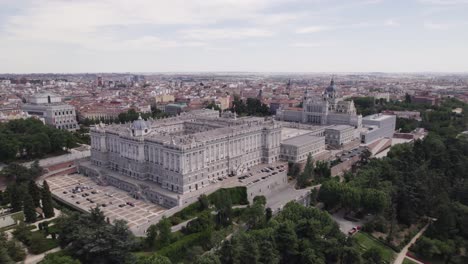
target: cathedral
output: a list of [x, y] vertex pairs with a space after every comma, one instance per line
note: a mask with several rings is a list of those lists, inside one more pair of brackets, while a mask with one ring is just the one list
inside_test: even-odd
[[332, 79], [329, 86], [324, 91], [321, 96], [315, 96], [311, 95], [306, 91], [304, 96], [302, 109], [292, 108], [278, 110], [276, 116], [277, 119], [283, 121], [306, 123], [316, 125], [349, 125], [359, 129], [362, 125], [362, 115], [357, 115], [355, 106], [353, 101], [346, 101], [340, 97], [338, 88], [335, 84], [334, 79]]

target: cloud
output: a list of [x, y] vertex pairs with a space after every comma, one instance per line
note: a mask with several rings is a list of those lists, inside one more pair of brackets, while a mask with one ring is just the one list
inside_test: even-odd
[[238, 39], [253, 38], [266, 37], [270, 37], [274, 35], [274, 32], [262, 29], [256, 28], [230, 28], [218, 29], [205, 28], [201, 29], [184, 30], [180, 32], [180, 35], [187, 39], [206, 40], [215, 40]]
[[331, 26], [319, 25], [306, 27], [298, 28], [295, 32], [298, 34], [304, 34], [317, 33], [327, 31], [335, 30], [352, 29], [356, 29], [368, 27], [373, 26], [375, 26], [375, 24], [365, 22], [361, 22], [359, 23], [344, 24]]
[[450, 24], [442, 23], [426, 22], [425, 21], [424, 26], [426, 29], [437, 30], [446, 30], [451, 28], [451, 26]]
[[450, 5], [461, 5], [468, 4], [468, 0], [420, 0], [418, 1], [424, 4], [439, 5], [447, 6]]
[[304, 34], [315, 33], [330, 30], [334, 29], [332, 28], [334, 27], [326, 26], [308, 26], [310, 27], [305, 27], [297, 29], [296, 32], [296, 33], [300, 34]]
[[292, 47], [303, 48], [308, 48], [321, 47], [326, 46], [322, 43], [305, 42], [295, 42], [297, 43], [292, 43], [288, 46]]
[[397, 21], [393, 19], [389, 19], [385, 21], [384, 24], [386, 26], [392, 27], [396, 26], [400, 26], [400, 23]]
[[291, 13], [281, 13], [267, 12], [265, 10], [286, 1], [282, 0], [173, 0], [169, 1], [161, 0], [103, 0], [99, 1], [89, 0], [72, 1], [58, 0], [46, 0], [42, 1], [18, 1], [16, 8], [19, 12], [1, 19], [4, 31], [0, 33], [0, 39], [23, 41], [58, 43], [70, 44], [92, 49], [107, 49], [112, 46], [118, 49], [122, 47], [144, 47], [148, 45], [156, 47], [174, 47], [200, 45], [200, 41], [181, 44], [178, 36], [169, 37], [167, 32], [163, 33], [147, 34], [152, 32], [132, 32], [132, 28], [137, 28], [193, 27], [199, 25], [203, 29], [185, 30], [186, 38], [195, 39], [241, 39], [247, 37], [253, 37], [272, 36], [272, 32], [262, 29], [251, 28], [245, 29], [210, 29], [205, 27], [219, 24], [224, 21], [238, 21], [247, 20], [255, 24], [266, 24], [270, 25], [296, 19], [295, 15]]
[[465, 27], [468, 25], [468, 21], [462, 21], [442, 22], [438, 22], [426, 21], [425, 23], [424, 21], [424, 26], [426, 29], [433, 30], [446, 30], [455, 29], [463, 27]]

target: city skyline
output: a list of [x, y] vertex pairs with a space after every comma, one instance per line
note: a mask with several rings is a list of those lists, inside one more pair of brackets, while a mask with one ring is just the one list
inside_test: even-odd
[[468, 35], [460, 33], [468, 30], [468, 20], [464, 16], [468, 10], [468, 0], [426, 0], [404, 1], [366, 0], [348, 1], [218, 0], [192, 1], [185, 3], [181, 1], [82, 1], [78, 2], [62, 1], [0, 1], [3, 7], [0, 11], [0, 47], [3, 51], [0, 55], [0, 73], [33, 73], [56, 72], [60, 73], [105, 72], [266, 72], [274, 73], [313, 72], [468, 72], [466, 47]]

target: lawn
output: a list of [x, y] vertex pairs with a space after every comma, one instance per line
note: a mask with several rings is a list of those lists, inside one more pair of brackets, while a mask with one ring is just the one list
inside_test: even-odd
[[381, 242], [368, 234], [363, 232], [358, 232], [354, 237], [359, 245], [360, 247], [361, 252], [363, 253], [372, 247], [376, 247], [381, 249], [385, 263], [391, 263], [394, 257], [395, 252], [389, 247], [385, 245]]
[[418, 264], [418, 263], [413, 261], [408, 258], [405, 258], [403, 262], [403, 264]]

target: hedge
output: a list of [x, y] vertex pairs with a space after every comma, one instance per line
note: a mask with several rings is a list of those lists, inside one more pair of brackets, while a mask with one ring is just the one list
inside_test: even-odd
[[246, 187], [235, 187], [233, 188], [224, 189], [220, 189], [213, 193], [208, 196], [209, 199], [211, 203], [214, 203], [215, 197], [219, 195], [222, 197], [225, 197], [230, 196], [233, 205], [245, 205], [249, 204], [247, 197], [247, 194]]
[[[225, 197], [230, 197], [233, 205], [247, 205], [248, 203], [246, 187], [233, 187], [235, 188], [220, 189], [213, 193], [207, 196], [211, 204], [214, 204], [214, 202], [218, 196]], [[181, 222], [197, 217], [201, 213], [200, 209], [200, 205], [197, 201], [182, 210], [174, 214], [170, 219], [172, 225], [176, 225]]]
[[200, 233], [196, 233], [185, 236], [181, 239], [175, 242], [170, 245], [163, 248], [157, 252], [158, 255], [165, 256], [169, 258], [173, 263], [177, 263], [182, 260], [183, 260], [186, 254], [187, 250], [194, 246], [199, 245], [203, 247], [207, 245], [205, 244], [210, 242], [211, 230], [208, 230]]

